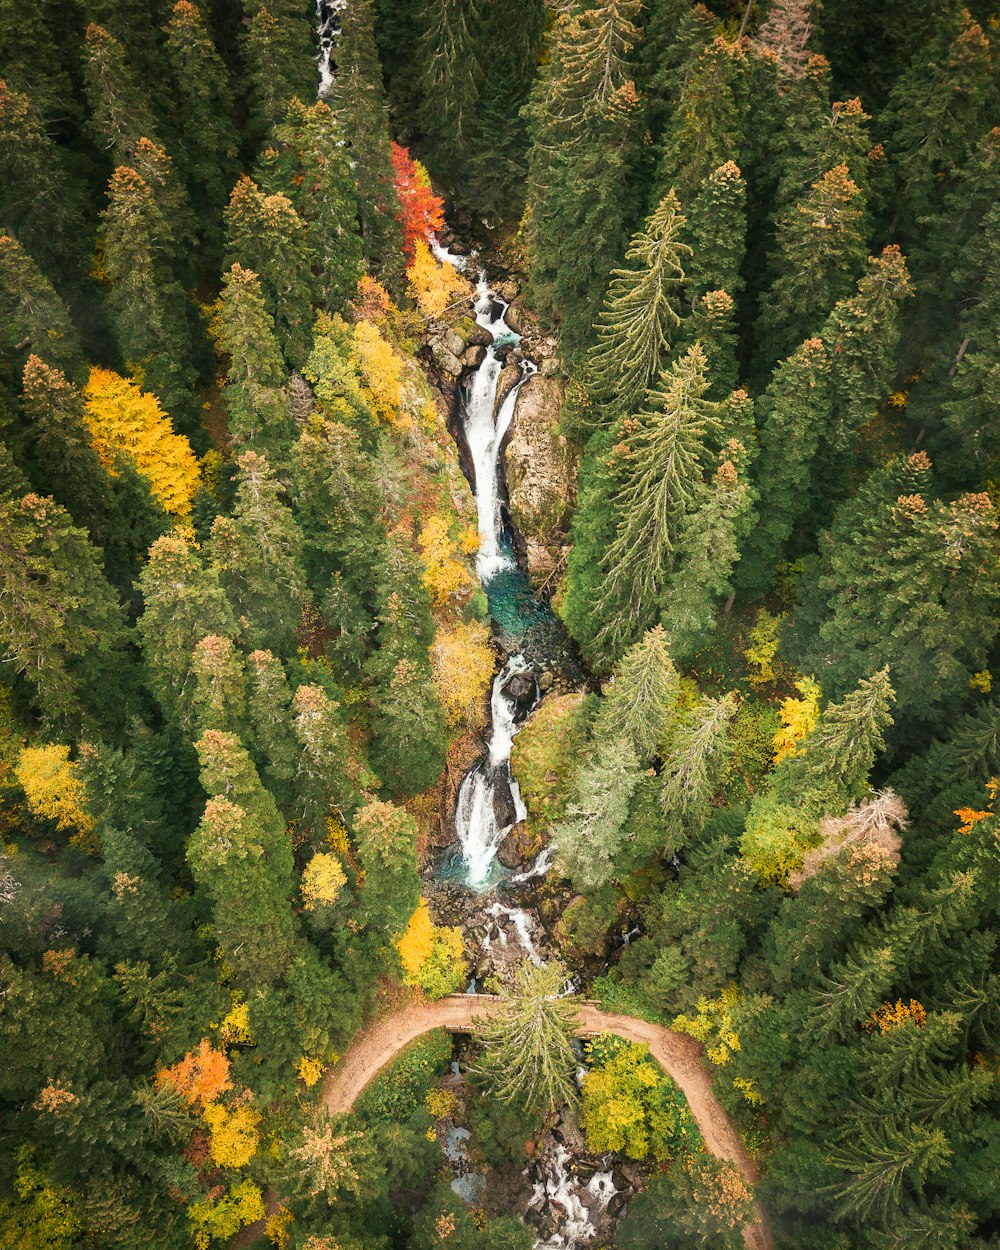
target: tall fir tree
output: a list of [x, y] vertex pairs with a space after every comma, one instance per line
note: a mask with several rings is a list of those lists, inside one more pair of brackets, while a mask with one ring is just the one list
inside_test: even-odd
[[139, 139], [144, 137], [155, 143], [160, 141], [159, 129], [140, 73], [130, 64], [125, 48], [106, 27], [92, 23], [86, 30], [86, 52], [84, 82], [91, 114], [88, 124], [90, 133], [98, 146], [109, 154], [114, 165], [121, 165], [133, 159]]
[[370, 268], [395, 295], [402, 292], [404, 269], [402, 215], [393, 175], [386, 103], [380, 64], [374, 38], [373, 0], [358, 0], [346, 7], [338, 53], [338, 74], [332, 101], [341, 121], [355, 167], [365, 260]]
[[246, 14], [244, 53], [248, 74], [250, 102], [250, 135], [257, 142], [264, 140], [279, 122], [293, 99], [307, 101], [315, 98], [318, 83], [315, 61], [315, 36], [304, 6], [295, 0], [241, 0]]
[[671, 343], [680, 324], [678, 293], [685, 280], [684, 268], [692, 251], [682, 240], [686, 220], [680, 212], [676, 195], [671, 190], [632, 240], [625, 259], [636, 263], [630, 268], [612, 269], [612, 279], [597, 326], [598, 342], [588, 358], [588, 375], [596, 392], [606, 397], [612, 411], [627, 412], [642, 404], [649, 388], [666, 365]]
[[87, 369], [78, 335], [67, 308], [32, 258], [10, 234], [2, 234], [0, 238], [0, 323], [3, 327], [0, 352], [8, 379], [11, 383], [23, 367], [28, 355], [39, 355], [49, 364], [63, 371], [78, 385], [86, 379]]
[[34, 0], [0, 0], [0, 76], [13, 90], [25, 93], [31, 100], [35, 112], [47, 127], [78, 116], [78, 106], [74, 96], [71, 78], [61, 58], [55, 36], [57, 13], [50, 6], [37, 4]]
[[458, 183], [466, 168], [471, 137], [476, 127], [480, 93], [484, 72], [477, 45], [477, 28], [481, 28], [484, 18], [485, 0], [425, 0], [421, 12], [422, 37], [417, 52], [423, 98], [420, 121], [429, 146], [428, 158], [432, 169], [449, 183]]
[[631, 76], [630, 55], [639, 35], [635, 22], [640, 6], [638, 0], [608, 0], [604, 3], [558, 15], [550, 40], [548, 64], [538, 79], [526, 107], [531, 139], [528, 173], [528, 199], [524, 224], [529, 258], [530, 292], [536, 309], [560, 323], [563, 350], [571, 356], [577, 355], [593, 340], [592, 328], [609, 272], [624, 251], [629, 204], [621, 192], [628, 180], [631, 142], [638, 102]]

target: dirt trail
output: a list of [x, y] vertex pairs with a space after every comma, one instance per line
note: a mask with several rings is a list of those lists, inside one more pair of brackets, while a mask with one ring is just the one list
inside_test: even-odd
[[[701, 1062], [703, 1047], [690, 1037], [639, 1019], [606, 1012], [593, 1003], [582, 1003], [580, 1010], [580, 1037], [612, 1032], [630, 1041], [648, 1043], [651, 1055], [684, 1093], [708, 1149], [714, 1155], [735, 1164], [752, 1185], [757, 1182], [757, 1170], [742, 1145], [736, 1129], [713, 1093], [710, 1075]], [[478, 1019], [496, 1009], [499, 999], [483, 995], [454, 995], [432, 1003], [414, 1001], [371, 1023], [354, 1041], [340, 1062], [328, 1071], [322, 1089], [322, 1103], [333, 1113], [349, 1111], [365, 1086], [413, 1040], [437, 1027], [454, 1032], [474, 1032]], [[752, 1250], [771, 1250], [774, 1241], [764, 1212], [758, 1202], [756, 1222], [747, 1226], [743, 1237]]]

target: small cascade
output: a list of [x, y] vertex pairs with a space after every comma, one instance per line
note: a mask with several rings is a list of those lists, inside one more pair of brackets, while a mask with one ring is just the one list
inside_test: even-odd
[[573, 1250], [592, 1241], [599, 1231], [594, 1218], [603, 1214], [617, 1191], [610, 1171], [597, 1171], [584, 1183], [573, 1168], [573, 1157], [561, 1142], [555, 1141], [554, 1146], [539, 1163], [540, 1177], [535, 1183], [527, 1212], [541, 1215], [547, 1212], [560, 1215], [558, 1229], [540, 1237], [536, 1242], [536, 1250]]
[[319, 77], [318, 92], [319, 99], [324, 100], [331, 95], [335, 79], [335, 49], [340, 32], [343, 12], [347, 4], [347, 0], [316, 0], [316, 17], [318, 44], [317, 65]]
[[466, 882], [471, 888], [481, 890], [492, 884], [491, 873], [499, 846], [514, 826], [526, 816], [519, 789], [509, 767], [513, 740], [524, 717], [537, 700], [537, 687], [524, 656], [516, 655], [509, 659], [494, 680], [491, 701], [492, 731], [486, 754], [466, 776], [460, 788], [456, 813], [456, 827], [466, 869]]

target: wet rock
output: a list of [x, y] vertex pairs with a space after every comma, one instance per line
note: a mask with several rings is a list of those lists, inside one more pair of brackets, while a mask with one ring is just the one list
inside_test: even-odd
[[521, 822], [515, 826], [500, 845], [498, 852], [498, 859], [504, 867], [513, 869], [522, 867], [534, 856], [535, 838], [529, 833], [526, 822]]
[[514, 353], [511, 353], [505, 366], [500, 375], [498, 382], [494, 407], [494, 417], [498, 414], [506, 398], [517, 383], [521, 380], [522, 374], [520, 367], [511, 361]]
[[484, 362], [486, 355], [486, 351], [485, 347], [474, 345], [465, 349], [460, 358], [462, 364], [464, 368], [477, 368]]
[[538, 686], [540, 691], [545, 692], [551, 689], [554, 683], [554, 677], [551, 672], [545, 671], [538, 676]]
[[576, 495], [578, 466], [575, 451], [557, 429], [563, 388], [557, 379], [539, 374], [528, 379], [518, 394], [511, 434], [506, 449], [506, 476], [511, 517], [525, 539], [529, 575], [538, 586], [553, 574], [561, 563], [569, 518]]
[[623, 1216], [627, 1211], [628, 1202], [625, 1194], [620, 1192], [613, 1195], [607, 1205], [607, 1215], [612, 1220], [616, 1220]]

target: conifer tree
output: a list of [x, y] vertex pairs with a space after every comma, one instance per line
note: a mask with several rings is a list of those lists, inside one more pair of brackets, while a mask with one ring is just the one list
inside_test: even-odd
[[165, 55], [171, 71], [175, 125], [182, 139], [177, 149], [177, 159], [202, 228], [202, 236], [218, 247], [217, 227], [208, 224], [219, 220], [230, 185], [235, 180], [238, 139], [232, 120], [233, 101], [228, 72], [216, 48], [202, 12], [192, 0], [176, 0], [166, 30]]
[[227, 415], [227, 430], [234, 447], [266, 451], [280, 460], [286, 456], [295, 432], [285, 389], [288, 374], [259, 280], [255, 273], [236, 262], [224, 277], [215, 332], [217, 347], [227, 355], [226, 378], [222, 396]]
[[574, 795], [567, 805], [565, 818], [552, 826], [552, 836], [557, 848], [559, 870], [571, 880], [575, 888], [587, 893], [594, 892], [615, 877], [615, 862], [627, 834], [626, 823], [632, 798], [641, 777], [640, 761], [632, 744], [626, 736], [607, 739], [602, 731], [594, 759], [581, 769], [576, 779]]
[[684, 268], [692, 250], [681, 241], [686, 221], [680, 212], [676, 195], [670, 190], [646, 222], [643, 230], [634, 235], [625, 259], [639, 263], [632, 268], [612, 269], [612, 279], [597, 326], [598, 342], [589, 357], [589, 374], [598, 392], [610, 398], [614, 410], [630, 411], [642, 403], [650, 386], [664, 368], [672, 340], [679, 325], [678, 292], [685, 280]]
[[606, 0], [587, 8], [559, 14], [551, 38], [549, 63], [539, 78], [526, 107], [531, 137], [525, 226], [530, 260], [529, 269], [532, 300], [540, 312], [560, 320], [563, 349], [573, 356], [592, 339], [592, 327], [609, 272], [624, 249], [625, 204], [621, 193], [627, 172], [629, 140], [637, 99], [630, 75], [629, 55], [638, 38], [639, 0]]
[[276, 127], [268, 147], [261, 160], [261, 183], [268, 191], [286, 193], [307, 225], [307, 235], [318, 272], [317, 291], [321, 302], [331, 311], [339, 311], [354, 294], [363, 269], [363, 249], [358, 218], [358, 191], [340, 125], [328, 105], [321, 101], [309, 107], [294, 99], [282, 123]]
[[382, 72], [374, 40], [373, 0], [357, 0], [345, 9], [339, 48], [337, 81], [332, 101], [342, 122], [355, 167], [365, 258], [369, 267], [394, 294], [402, 291], [404, 271], [402, 215], [394, 183]]
[[285, 973], [296, 949], [297, 935], [291, 903], [293, 888], [293, 865], [291, 845], [283, 822], [272, 799], [263, 786], [240, 740], [231, 735], [209, 730], [196, 743], [201, 763], [201, 781], [210, 796], [199, 825], [189, 841], [187, 855], [194, 877], [214, 899], [213, 926], [222, 952], [237, 980], [246, 990], [255, 985], [273, 983]]
[[77, 108], [69, 75], [60, 55], [54, 35], [53, 11], [41, 11], [35, 0], [0, 0], [0, 75], [11, 88], [28, 96], [37, 115], [47, 127], [71, 117], [76, 118]]
[[677, 717], [667, 736], [667, 745], [661, 751], [663, 762], [660, 778], [659, 798], [666, 826], [665, 845], [677, 850], [693, 835], [699, 834], [705, 825], [711, 810], [711, 799], [717, 788], [728, 756], [730, 727], [736, 708], [735, 695], [727, 694], [718, 699], [706, 695], [694, 707]]
[[864, 205], [862, 189], [853, 180], [843, 163], [828, 171], [814, 183], [805, 197], [780, 215], [777, 224], [775, 279], [766, 297], [762, 334], [766, 364], [789, 353], [803, 326], [809, 333], [817, 330], [838, 299], [846, 298], [862, 269], [866, 252], [862, 228]]
[[242, 654], [238, 652], [229, 638], [216, 635], [208, 635], [195, 646], [192, 655], [192, 672], [194, 680], [193, 709], [195, 726], [200, 733], [213, 730], [243, 738], [247, 729], [247, 693]]
[[88, 125], [92, 137], [101, 149], [107, 151], [116, 166], [132, 162], [140, 137], [159, 144], [159, 132], [147, 94], [120, 41], [105, 27], [92, 23], [86, 30], [85, 87], [91, 113]]
[[149, 184], [133, 169], [124, 165], [115, 170], [109, 188], [109, 203], [104, 215], [105, 265], [111, 286], [109, 300], [120, 345], [130, 371], [141, 376], [144, 387], [154, 392], [185, 430], [195, 428], [197, 410], [193, 393], [197, 373], [191, 363], [188, 305], [184, 291], [171, 276], [172, 233]]
[[758, 28], [755, 38], [757, 44], [776, 56], [778, 64], [778, 79], [783, 86], [801, 77], [810, 58], [810, 41], [812, 37], [812, 10], [815, 0], [772, 0], [765, 19]]
[[357, 811], [352, 822], [352, 833], [365, 873], [362, 901], [367, 926], [373, 931], [392, 940], [403, 932], [419, 901], [420, 882], [418, 874], [416, 849], [418, 832], [415, 820], [404, 808], [379, 800], [371, 800]]
[[152, 81], [160, 64], [160, 51], [162, 43], [162, 31], [167, 15], [167, 0], [84, 0], [83, 6], [88, 22], [104, 28], [119, 42], [129, 60], [147, 81]]
[[243, 6], [248, 16], [244, 48], [249, 80], [251, 108], [251, 137], [258, 141], [264, 139], [284, 115], [292, 99], [309, 100], [315, 97], [317, 86], [315, 63], [314, 32], [303, 6], [294, 0], [243, 0]]
[[230, 264], [237, 262], [257, 275], [285, 357], [293, 367], [302, 367], [308, 355], [311, 341], [312, 304], [315, 293], [315, 281], [312, 270], [314, 258], [308, 240], [306, 226], [287, 197], [281, 194], [265, 195], [257, 185], [244, 174], [233, 189], [226, 212], [226, 250]]
[[77, 333], [66, 307], [37, 265], [14, 237], [3, 233], [0, 237], [0, 325], [2, 329], [0, 352], [13, 380], [23, 367], [27, 355], [41, 356], [47, 364], [61, 370], [75, 383], [80, 384], [86, 379], [87, 369]]
[[645, 762], [652, 758], [664, 742], [673, 714], [678, 692], [678, 676], [669, 652], [667, 635], [661, 626], [656, 626], [645, 633], [641, 640], [626, 651], [615, 667], [595, 725], [597, 739], [623, 739], [631, 744], [640, 762]]
[[291, 801], [291, 782], [295, 775], [299, 754], [299, 748], [293, 732], [292, 693], [280, 660], [270, 652], [258, 650], [248, 656], [246, 667], [248, 690], [248, 712], [250, 724], [247, 741], [267, 786], [284, 812]]
[[[78, 276], [92, 236], [86, 225], [86, 213], [80, 187], [69, 175], [62, 151], [44, 131], [28, 97], [0, 79], [0, 227], [5, 235], [13, 235], [58, 289], [69, 279]], [[39, 205], [45, 205], [45, 214], [39, 212]]]
[[0, 628], [5, 656], [13, 671], [26, 679], [47, 729], [58, 736], [72, 733], [82, 725], [86, 732], [113, 733], [127, 711], [131, 676], [121, 607], [101, 571], [99, 555], [82, 530], [74, 527], [67, 512], [52, 500], [31, 493], [20, 499], [0, 499], [0, 571], [5, 592], [0, 598]]
[[422, 36], [417, 53], [423, 99], [419, 122], [430, 143], [430, 165], [449, 181], [456, 181], [464, 169], [466, 152], [476, 124], [480, 90], [484, 71], [478, 53], [476, 35], [484, 19], [484, 0], [424, 0], [421, 13]]
[[778, 561], [799, 520], [809, 512], [809, 489], [813, 461], [824, 434], [832, 425], [832, 398], [830, 392], [830, 360], [821, 338], [807, 339], [792, 356], [780, 363], [758, 404], [761, 422], [759, 456], [753, 471], [759, 496], [758, 523], [748, 538], [736, 575], [740, 587], [760, 594], [770, 583]]
[[735, 300], [742, 287], [741, 269], [745, 254], [747, 186], [739, 166], [731, 159], [710, 172], [688, 202], [684, 229], [681, 236], [690, 248], [685, 266], [684, 288], [687, 304], [693, 308], [699, 299], [711, 291], [724, 291]]
[[194, 683], [192, 661], [195, 645], [208, 635], [233, 636], [235, 628], [232, 612], [214, 571], [205, 567], [198, 556], [183, 539], [171, 534], [158, 539], [150, 549], [149, 562], [139, 578], [145, 608], [137, 625], [148, 673], [148, 683], [167, 718], [184, 728], [192, 726]]
[[347, 728], [342, 707], [317, 684], [299, 686], [293, 697], [293, 729], [300, 748], [295, 781], [296, 797], [300, 814], [315, 846], [319, 848], [326, 834], [328, 820], [335, 816], [343, 823], [354, 804], [354, 793], [348, 779], [348, 754]]
[[503, 1102], [515, 1104], [519, 1107], [551, 1114], [563, 1103], [574, 1101], [575, 1093], [572, 1077], [576, 1064], [572, 1041], [578, 1018], [578, 1009], [573, 997], [562, 995], [565, 970], [555, 961], [536, 968], [527, 961], [517, 970], [513, 987], [500, 986], [500, 1005], [479, 1024], [478, 1034], [484, 1050], [476, 1068], [487, 1080], [492, 1094]]
[[249, 649], [268, 648], [283, 656], [293, 655], [296, 631], [308, 596], [302, 559], [303, 535], [284, 497], [284, 490], [264, 455], [248, 450], [237, 459], [236, 498], [232, 517], [218, 516], [213, 524], [208, 548], [209, 560], [229, 598]]

